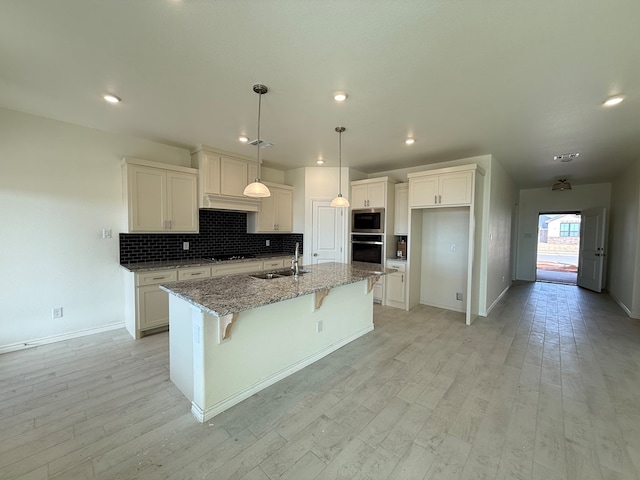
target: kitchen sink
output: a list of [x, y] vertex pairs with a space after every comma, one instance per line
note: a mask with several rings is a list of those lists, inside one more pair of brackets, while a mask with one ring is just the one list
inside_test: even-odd
[[[281, 270], [272, 272], [268, 272], [258, 273], [250, 275], [251, 277], [259, 279], [272, 279], [279, 278], [290, 277], [294, 275], [294, 271], [289, 269]], [[299, 270], [299, 276], [309, 272], [304, 270]]]

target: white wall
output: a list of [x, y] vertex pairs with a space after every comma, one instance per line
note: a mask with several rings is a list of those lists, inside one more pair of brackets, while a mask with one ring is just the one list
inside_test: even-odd
[[608, 269], [609, 278], [608, 285], [609, 293], [626, 311], [629, 315], [635, 318], [640, 318], [640, 201], [640, 162], [635, 161], [619, 176], [614, 180], [612, 188], [609, 245], [608, 252], [609, 256]]
[[[188, 150], [95, 130], [4, 109], [0, 109], [0, 222], [2, 234], [0, 289], [3, 309], [0, 318], [0, 347], [123, 323], [123, 288], [118, 239], [122, 218], [121, 158], [130, 156], [190, 167], [190, 156]], [[51, 309], [55, 307], [64, 307], [64, 316], [60, 319], [51, 319]], [[112, 229], [112, 239], [101, 239], [102, 228]]]
[[422, 209], [422, 237], [420, 293], [420, 303], [461, 312], [465, 311], [466, 300], [456, 300], [456, 292], [463, 293], [463, 299], [467, 298], [467, 278], [469, 234], [469, 208], [444, 208], [440, 209]]
[[511, 260], [512, 238], [512, 221], [513, 211], [517, 198], [516, 188], [514, 182], [497, 160], [492, 157], [490, 174], [486, 176], [489, 185], [485, 185], [485, 191], [489, 193], [487, 201], [489, 205], [488, 211], [487, 230], [485, 234], [486, 250], [486, 269], [484, 287], [480, 292], [480, 313], [485, 315], [489, 312], [496, 301], [509, 286], [511, 282], [512, 270]]
[[519, 216], [516, 261], [516, 279], [531, 281], [535, 281], [536, 273], [536, 259], [538, 220], [538, 214], [545, 212], [580, 211], [591, 208], [600, 207], [610, 208], [611, 190], [611, 183], [601, 183], [585, 185], [574, 185], [572, 190], [558, 191], [551, 191], [551, 187], [520, 190], [519, 199]]

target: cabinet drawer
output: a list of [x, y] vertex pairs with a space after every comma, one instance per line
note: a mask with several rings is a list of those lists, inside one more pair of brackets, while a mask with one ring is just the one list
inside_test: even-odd
[[151, 285], [172, 282], [178, 280], [177, 271], [175, 270], [171, 270], [167, 271], [154, 271], [136, 274], [136, 285], [138, 286]]
[[284, 268], [285, 266], [284, 261], [285, 263], [285, 259], [276, 259], [272, 260], [266, 260], [264, 261], [263, 270], [278, 269]]
[[250, 262], [244, 262], [215, 266], [212, 267], [212, 276], [231, 275], [240, 273], [257, 272], [262, 270], [263, 262], [261, 261], [252, 261]]
[[388, 263], [387, 261], [387, 268], [391, 268], [395, 269], [399, 272], [405, 272], [406, 270], [406, 264], [403, 262], [393, 262], [389, 261]]
[[211, 276], [211, 267], [195, 267], [197, 268], [179, 269], [178, 272], [178, 281], [186, 280], [202, 278], [206, 278]]

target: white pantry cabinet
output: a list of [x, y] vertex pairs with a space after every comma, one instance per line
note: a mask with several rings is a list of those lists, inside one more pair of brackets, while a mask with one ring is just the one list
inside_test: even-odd
[[123, 171], [123, 186], [126, 218], [124, 229], [126, 233], [198, 233], [197, 183], [197, 171], [191, 168], [153, 162], [139, 159], [125, 158], [122, 165]]
[[409, 182], [409, 204], [412, 208], [449, 206], [467, 206], [471, 204], [473, 192], [474, 172], [463, 166], [408, 174]]
[[247, 197], [243, 195], [244, 188], [250, 183], [254, 181], [258, 174], [258, 167], [257, 162], [242, 158], [229, 156], [208, 147], [202, 146], [191, 154], [193, 167], [198, 169], [199, 173], [198, 190], [198, 204], [200, 208], [209, 208], [250, 211], [259, 211], [260, 199]]
[[404, 236], [408, 235], [409, 202], [408, 198], [409, 194], [409, 183], [395, 184], [395, 208], [394, 231], [395, 236]]
[[292, 232], [293, 222], [293, 187], [286, 185], [276, 184], [265, 182], [271, 192], [271, 196], [261, 199], [260, 211], [256, 213], [249, 213], [247, 220], [247, 228], [249, 233], [280, 232]]
[[388, 192], [388, 177], [377, 178], [361, 180], [351, 182], [351, 207], [356, 209], [361, 208], [385, 208], [387, 203], [386, 201]]

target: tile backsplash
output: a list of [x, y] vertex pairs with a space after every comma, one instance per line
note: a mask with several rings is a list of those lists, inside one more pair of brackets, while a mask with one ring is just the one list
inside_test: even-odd
[[[284, 253], [293, 253], [297, 241], [302, 252], [303, 234], [247, 234], [247, 214], [243, 212], [210, 210], [201, 209], [199, 212], [200, 234], [120, 234], [120, 264], [150, 261], [209, 258], [222, 255]], [[189, 242], [189, 250], [183, 250], [183, 242]], [[266, 240], [270, 240], [270, 246], [266, 246]]]

